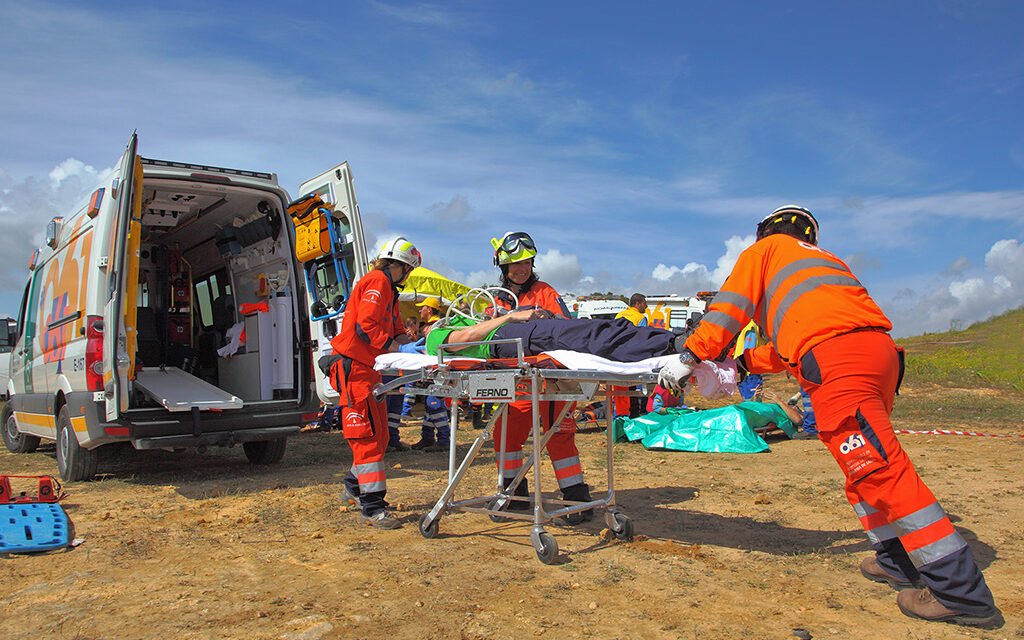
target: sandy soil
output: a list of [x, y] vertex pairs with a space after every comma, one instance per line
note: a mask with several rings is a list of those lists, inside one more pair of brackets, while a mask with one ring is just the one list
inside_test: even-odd
[[[856, 567], [869, 548], [842, 493], [839, 470], [820, 442], [771, 438], [771, 453], [755, 455], [694, 454], [645, 451], [640, 445], [618, 444], [614, 450], [617, 501], [634, 522], [638, 536], [632, 544], [604, 539], [602, 517], [580, 528], [549, 527], [562, 549], [558, 565], [546, 566], [537, 561], [525, 523], [495, 524], [479, 514], [445, 515], [436, 539], [423, 539], [414, 521], [439, 495], [445, 483], [446, 454], [410, 452], [389, 456], [389, 496], [408, 524], [396, 531], [376, 531], [361, 524], [357, 514], [340, 509], [340, 479], [350, 463], [350, 452], [338, 433], [309, 433], [291, 440], [284, 462], [271, 468], [250, 467], [240, 449], [199, 453], [123, 452], [100, 481], [70, 485], [63, 503], [84, 543], [68, 552], [0, 559], [0, 638], [304, 638], [794, 638], [794, 629], [804, 629], [816, 638], [1024, 638], [1024, 491], [1020, 479], [1024, 439], [909, 435], [901, 439], [923, 475], [970, 542], [1007, 619], [1001, 630], [982, 631], [911, 620], [898, 613], [894, 591], [861, 578]], [[54, 474], [52, 447], [30, 455], [0, 454], [0, 473]], [[604, 435], [590, 432], [577, 436], [590, 483], [605, 488]], [[477, 464], [462, 496], [483, 494], [492, 483], [493, 455], [489, 451]], [[910, 428], [979, 428], [978, 424], [941, 423], [907, 415], [899, 426]], [[988, 433], [1012, 433], [1024, 430], [1019, 420], [983, 424]], [[419, 429], [409, 426], [403, 438], [414, 441]], [[476, 432], [463, 430], [458, 441], [468, 443]], [[544, 466], [548, 486], [553, 486], [549, 465]]]

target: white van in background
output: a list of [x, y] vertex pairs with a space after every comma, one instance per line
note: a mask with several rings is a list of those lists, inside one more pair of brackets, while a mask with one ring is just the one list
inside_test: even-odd
[[646, 296], [649, 315], [660, 313], [668, 316], [667, 328], [675, 330], [687, 329], [689, 324], [694, 327], [703, 316], [708, 305], [716, 292], [702, 291], [693, 296], [682, 296], [675, 294]]
[[13, 350], [12, 342], [9, 337], [16, 332], [16, 320], [9, 318], [0, 318], [0, 400], [7, 400], [8, 383], [10, 379], [10, 355]]
[[585, 297], [578, 297], [578, 298], [566, 300], [566, 304], [570, 312], [571, 317], [578, 318], [585, 318], [614, 319], [618, 313], [628, 308], [628, 305], [620, 299], [593, 299]]
[[45, 244], [33, 254], [15, 330], [3, 343], [13, 347], [1, 425], [4, 443], [11, 452], [32, 452], [42, 439], [57, 441], [57, 469], [66, 480], [86, 480], [97, 472], [100, 446], [129, 441], [136, 449], [171, 449], [242, 444], [247, 458], [255, 464], [273, 464], [283, 457], [288, 436], [299, 433], [301, 424], [315, 417], [322, 396], [334, 395], [313, 364], [321, 331], [335, 332], [350, 284], [367, 271], [367, 258], [350, 171], [344, 163], [299, 186], [301, 193], [319, 192], [346, 231], [334, 241], [347, 282], [336, 284], [338, 312], [332, 319], [311, 323], [305, 294], [307, 277], [327, 279], [326, 273], [310, 274], [296, 258], [295, 229], [287, 212], [290, 199], [274, 174], [141, 158], [137, 153], [137, 135], [133, 135], [116, 171], [73, 211], [48, 223]]

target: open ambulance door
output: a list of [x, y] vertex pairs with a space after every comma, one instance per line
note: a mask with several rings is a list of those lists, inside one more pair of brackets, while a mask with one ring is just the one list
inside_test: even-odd
[[[339, 220], [345, 248], [344, 259], [346, 275], [351, 281], [346, 285], [349, 291], [358, 279], [367, 273], [370, 258], [367, 253], [360, 213], [355, 193], [352, 174], [347, 161], [303, 183], [299, 187], [299, 197], [314, 194], [319, 195], [323, 201], [333, 208], [333, 216]], [[321, 356], [331, 354], [330, 338], [334, 336], [341, 328], [341, 316], [320, 320], [314, 320], [317, 314], [311, 309], [312, 297], [307, 283], [307, 295], [306, 306], [310, 320], [311, 343], [314, 347], [312, 354], [314, 365]], [[338, 394], [328, 383], [323, 373], [316, 368], [317, 390], [322, 401], [337, 404]], [[320, 269], [316, 275], [323, 276], [332, 273], [333, 269]], [[306, 284], [306, 279], [299, 277]]]
[[103, 380], [106, 415], [107, 420], [115, 420], [128, 409], [129, 399], [128, 388], [134, 354], [128, 342], [134, 343], [137, 286], [139, 262], [140, 223], [132, 213], [137, 210], [136, 203], [141, 201], [141, 163], [137, 155], [137, 134], [133, 133], [122, 158], [111, 188], [111, 194], [116, 203], [116, 214], [110, 223], [106, 260], [106, 300], [103, 319]]

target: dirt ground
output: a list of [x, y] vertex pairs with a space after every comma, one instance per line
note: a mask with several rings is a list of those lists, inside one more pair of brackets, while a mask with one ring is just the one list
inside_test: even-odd
[[[1024, 439], [910, 435], [901, 438], [922, 474], [972, 546], [1006, 618], [1001, 630], [984, 631], [910, 620], [897, 611], [893, 590], [861, 578], [856, 567], [870, 549], [842, 492], [840, 472], [820, 442], [770, 437], [771, 453], [751, 455], [652, 452], [628, 443], [614, 447], [617, 501], [634, 522], [638, 536], [631, 544], [602, 538], [603, 517], [579, 528], [549, 527], [562, 551], [557, 565], [541, 565], [529, 541], [528, 524], [495, 524], [482, 515], [459, 513], [442, 517], [439, 537], [428, 541], [419, 534], [415, 521], [440, 494], [445, 483], [446, 454], [410, 452], [388, 456], [389, 497], [408, 522], [396, 531], [377, 531], [361, 524], [357, 514], [340, 509], [340, 481], [352, 458], [338, 433], [308, 433], [292, 439], [283, 463], [266, 469], [250, 466], [239, 448], [205, 453], [123, 452], [99, 481], [69, 485], [63, 503], [84, 542], [76, 549], [52, 554], [0, 558], [0, 639], [198, 638], [793, 638], [800, 628], [815, 638], [1024, 638], [1024, 492], [1021, 469]], [[966, 428], [1003, 435], [1024, 431], [1018, 418], [953, 420], [897, 411], [901, 429]], [[51, 446], [31, 455], [0, 454], [1, 473], [47, 474], [56, 472]], [[577, 436], [590, 483], [605, 489], [604, 434], [586, 433]], [[489, 450], [477, 463], [462, 495], [483, 495], [493, 483], [493, 454]], [[946, 390], [911, 388], [905, 397], [940, 402]], [[416, 441], [418, 427], [403, 428], [403, 440]], [[458, 442], [467, 444], [477, 432], [461, 429]], [[553, 487], [549, 464], [541, 469]]]

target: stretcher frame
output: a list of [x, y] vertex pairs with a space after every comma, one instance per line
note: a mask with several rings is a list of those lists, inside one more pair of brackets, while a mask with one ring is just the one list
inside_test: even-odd
[[[541, 479], [541, 455], [551, 437], [561, 429], [561, 422], [575, 402], [590, 402], [601, 385], [605, 385], [605, 397], [610, 408], [613, 395], [648, 395], [657, 381], [657, 372], [628, 374], [538, 367], [525, 360], [521, 338], [447, 344], [440, 346], [436, 367], [405, 373], [395, 370], [385, 370], [380, 373], [397, 378], [375, 388], [374, 394], [378, 399], [389, 393], [442, 397], [451, 399], [448, 483], [443, 493], [428, 512], [419, 519], [419, 532], [426, 538], [436, 537], [442, 516], [456, 511], [485, 514], [495, 521], [520, 520], [533, 522], [530, 537], [538, 558], [545, 564], [553, 564], [558, 558], [557, 540], [545, 530], [544, 525], [569, 515], [597, 508], [605, 510], [605, 521], [610, 531], [619, 539], [632, 539], [633, 523], [617, 506], [614, 487], [613, 450], [614, 441], [613, 412], [608, 410], [606, 421], [607, 494], [585, 502], [544, 497]], [[506, 489], [503, 483], [504, 452], [507, 435], [508, 401], [499, 402], [500, 406], [474, 440], [461, 462], [457, 464], [457, 434], [459, 419], [459, 400], [468, 400], [470, 385], [474, 375], [494, 375], [498, 370], [514, 374], [516, 391], [513, 400], [529, 398], [532, 404], [531, 454]], [[498, 458], [496, 490], [493, 494], [456, 500], [456, 489], [491, 435], [499, 420], [503, 421], [502, 442], [497, 454]], [[451, 368], [444, 358], [442, 351], [494, 343], [514, 343], [517, 350], [516, 364], [513, 368], [460, 370]], [[544, 400], [566, 403], [546, 433], [542, 431], [539, 406]], [[515, 495], [515, 489], [532, 470], [532, 494], [524, 497]], [[533, 504], [532, 511], [507, 511], [512, 501], [524, 501]], [[629, 389], [612, 392], [612, 385]], [[519, 394], [524, 384], [528, 387], [528, 394]], [[644, 388], [643, 394], [633, 389], [640, 386]]]

